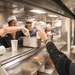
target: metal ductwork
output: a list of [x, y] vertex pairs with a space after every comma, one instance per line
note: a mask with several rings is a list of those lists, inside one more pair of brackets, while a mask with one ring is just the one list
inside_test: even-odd
[[26, 5], [30, 6], [28, 5], [35, 7], [42, 9], [43, 9], [49, 12], [53, 12], [67, 17], [75, 19], [75, 16], [67, 7], [61, 0], [40, 0], [42, 1], [38, 0], [37, 1], [35, 0], [23, 0], [19, 1], [21, 0], [17, 0], [15, 1], [20, 2], [24, 4], [25, 2], [25, 6]]
[[61, 0], [11, 0], [13, 1], [9, 0], [11, 1], [7, 0], [1, 0], [8, 3], [19, 4], [17, 3], [22, 4], [23, 4], [23, 5], [32, 7], [44, 10], [48, 12], [53, 12], [60, 15], [65, 16], [70, 18], [75, 19], [75, 16], [67, 7]]
[[59, 6], [61, 6], [59, 7], [70, 15], [74, 17], [75, 19], [75, 16], [67, 6], [60, 0], [51, 0], [54, 2]]

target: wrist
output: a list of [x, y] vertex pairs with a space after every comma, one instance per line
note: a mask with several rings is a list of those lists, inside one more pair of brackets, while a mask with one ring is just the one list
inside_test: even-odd
[[45, 41], [46, 45], [49, 41], [49, 39], [46, 39]]

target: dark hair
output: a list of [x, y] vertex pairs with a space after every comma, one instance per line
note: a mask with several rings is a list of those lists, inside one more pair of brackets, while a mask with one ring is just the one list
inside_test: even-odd
[[28, 24], [32, 24], [32, 22], [27, 21], [25, 26], [27, 29], [27, 26]]
[[25, 28], [27, 28], [27, 24], [26, 23]]
[[32, 24], [32, 22], [27, 21], [26, 24]]

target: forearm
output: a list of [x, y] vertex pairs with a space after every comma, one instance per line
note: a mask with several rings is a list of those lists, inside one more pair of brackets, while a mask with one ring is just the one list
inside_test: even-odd
[[75, 75], [75, 63], [72, 62], [70, 65], [70, 75]]
[[23, 29], [23, 27], [16, 27], [12, 26], [14, 27], [7, 27], [0, 29], [0, 36], [2, 36], [2, 37], [9, 33], [13, 33]]
[[9, 33], [13, 33], [23, 29], [23, 27], [16, 27], [12, 26], [14, 27], [8, 27], [4, 28], [4, 30], [6, 34]]
[[3, 28], [1, 29], [0, 30], [0, 36], [2, 36], [2, 37], [6, 35], [6, 33]]
[[29, 32], [28, 29], [27, 29], [23, 27], [15, 26], [11, 26], [13, 27], [7, 27], [3, 28], [3, 29], [6, 35], [8, 33], [13, 33], [18, 31], [21, 30], [22, 30], [23, 34], [27, 36], [29, 36]]

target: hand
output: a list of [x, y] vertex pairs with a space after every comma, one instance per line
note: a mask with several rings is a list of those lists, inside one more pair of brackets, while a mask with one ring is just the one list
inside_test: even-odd
[[48, 39], [45, 33], [45, 32], [38, 30], [38, 33], [41, 39], [46, 40]]
[[75, 54], [75, 45], [72, 49], [72, 53]]
[[28, 37], [30, 36], [29, 31], [29, 30], [23, 27], [22, 31], [24, 34], [25, 35]]
[[52, 35], [56, 35], [57, 34], [53, 32]]

